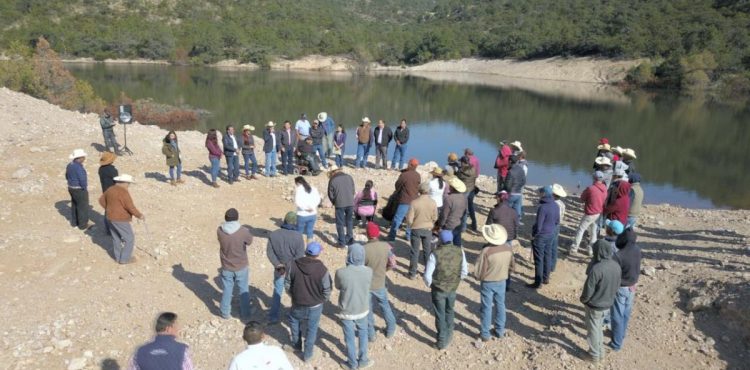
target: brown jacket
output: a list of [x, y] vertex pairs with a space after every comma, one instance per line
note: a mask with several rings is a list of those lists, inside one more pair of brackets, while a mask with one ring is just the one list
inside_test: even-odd
[[99, 199], [100, 205], [105, 208], [107, 218], [109, 221], [120, 222], [128, 222], [132, 220], [132, 216], [135, 216], [139, 218], [142, 216], [141, 212], [135, 207], [132, 199], [127, 189], [119, 185], [115, 184], [114, 186], [109, 187]]
[[411, 203], [409, 210], [406, 216], [406, 223], [413, 229], [432, 229], [438, 218], [437, 207], [435, 201], [431, 199], [429, 195], [425, 194], [420, 196]]
[[475, 276], [479, 281], [494, 282], [503, 281], [508, 279], [510, 270], [511, 272], [514, 265], [512, 247], [507, 243], [499, 246], [489, 244], [485, 245], [479, 255], [475, 267]]
[[220, 258], [222, 269], [235, 272], [243, 269], [248, 266], [247, 246], [252, 244], [253, 237], [250, 231], [247, 227], [241, 226], [231, 234], [226, 232], [221, 226], [217, 230], [217, 236], [220, 246]]
[[419, 196], [418, 192], [421, 181], [421, 177], [415, 169], [407, 169], [401, 173], [395, 184], [395, 191], [397, 195], [398, 204], [409, 204]]

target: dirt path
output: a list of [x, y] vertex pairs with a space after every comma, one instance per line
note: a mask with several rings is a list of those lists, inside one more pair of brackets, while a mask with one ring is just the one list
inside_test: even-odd
[[[251, 226], [256, 237], [250, 250], [251, 290], [256, 319], [262, 320], [270, 302], [272, 270], [265, 256], [266, 235], [292, 207], [290, 177], [265, 178], [214, 188], [207, 186], [206, 159], [202, 133], [179, 132], [187, 183], [174, 188], [165, 183], [166, 171], [160, 143], [166, 131], [153, 127], [136, 125], [129, 129], [128, 143], [136, 155], [118, 158], [115, 164], [121, 172], [135, 175], [139, 183], [130, 189], [137, 206], [146, 214], [148, 225], [134, 223], [138, 247], [156, 256], [156, 260], [138, 249], [138, 264], [118, 267], [110, 258], [111, 240], [105, 236], [101, 222], [102, 209], [95, 203], [101, 192], [96, 174], [101, 138], [97, 117], [66, 111], [27, 96], [0, 88], [0, 124], [2, 128], [0, 177], [0, 314], [5, 320], [0, 348], [0, 369], [124, 368], [133, 349], [150, 337], [152, 320], [159, 311], [177, 311], [184, 329], [181, 339], [190, 345], [199, 369], [224, 369], [244, 345], [240, 339], [242, 324], [236, 320], [224, 321], [217, 316], [221, 289], [217, 277], [219, 262], [215, 231], [228, 207], [238, 208], [241, 222]], [[748, 303], [750, 211], [691, 210], [668, 206], [646, 206], [638, 239], [648, 266], [656, 268], [652, 277], [642, 276], [626, 345], [622, 352], [610, 354], [601, 368], [630, 369], [746, 368], [748, 359]], [[471, 277], [460, 284], [456, 306], [456, 336], [450, 348], [442, 353], [432, 349], [434, 330], [428, 291], [421, 282], [404, 278], [408, 252], [407, 243], [400, 238], [395, 244], [399, 267], [388, 275], [391, 299], [399, 321], [399, 332], [393, 339], [378, 338], [369, 351], [377, 369], [408, 368], [422, 369], [489, 368], [532, 369], [587, 369], [590, 365], [578, 359], [585, 346], [582, 308], [578, 301], [585, 268], [583, 255], [560, 259], [551, 284], [536, 292], [524, 288], [534, 269], [525, 261], [514, 279], [514, 291], [507, 294], [508, 338], [478, 346], [479, 284]], [[69, 201], [63, 174], [70, 152], [80, 146], [92, 156], [87, 162], [94, 227], [84, 234], [69, 225]], [[344, 359], [343, 335], [332, 304], [326, 304], [313, 365], [304, 365], [294, 354], [289, 355], [296, 368], [334, 369]], [[359, 186], [372, 177], [381, 196], [389, 195], [396, 174], [376, 171], [347, 169]], [[580, 213], [580, 204], [570, 196], [561, 245], [567, 246]], [[334, 233], [332, 208], [323, 208], [316, 229], [321, 240], [329, 244]], [[331, 271], [345, 264], [345, 253], [327, 245], [322, 258]], [[468, 234], [465, 250], [472, 264], [482, 243], [479, 236]], [[268, 342], [287, 344], [286, 324], [270, 328]], [[529, 192], [521, 242], [527, 246], [533, 211]], [[478, 197], [479, 219], [483, 220], [492, 201], [485, 192]], [[494, 180], [482, 177], [479, 183], [482, 189], [493, 189]], [[320, 189], [326, 188], [324, 175], [311, 180]]]

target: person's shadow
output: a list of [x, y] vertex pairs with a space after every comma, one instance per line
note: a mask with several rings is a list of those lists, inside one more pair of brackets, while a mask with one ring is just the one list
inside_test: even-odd
[[204, 166], [197, 170], [183, 171], [182, 173], [183, 175], [195, 178], [207, 185], [211, 185], [212, 184], [207, 174], [208, 173], [210, 173], [210, 168], [206, 166]]
[[144, 172], [144, 177], [148, 179], [155, 179], [156, 181], [163, 182], [168, 182], [169, 178], [162, 173], [158, 172], [146, 172], [145, 174]]
[[209, 276], [205, 274], [196, 273], [185, 270], [181, 263], [172, 266], [173, 269], [172, 276], [182, 283], [200, 299], [201, 299], [206, 306], [213, 315], [220, 316], [220, 310], [218, 304], [221, 299], [221, 292], [209, 283]]
[[103, 370], [120, 370], [121, 368], [117, 360], [110, 358], [106, 358], [101, 361], [100, 365], [100, 369]]
[[[112, 248], [112, 238], [106, 234], [104, 216], [90, 207], [89, 212], [89, 216], [90, 222], [94, 223], [94, 226], [83, 233], [88, 236], [89, 236], [92, 242], [106, 252], [110, 258], [114, 259], [114, 256]], [[59, 214], [69, 220], [69, 224], [73, 227], [71, 206], [69, 200], [56, 201], [54, 205]]]

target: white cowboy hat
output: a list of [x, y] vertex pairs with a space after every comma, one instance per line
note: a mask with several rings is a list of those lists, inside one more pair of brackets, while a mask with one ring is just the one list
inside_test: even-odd
[[325, 112], [320, 112], [317, 116], [318, 120], [321, 121], [326, 121], [328, 117], [327, 113]]
[[362, 122], [371, 123], [370, 119], [368, 117], [364, 117], [363, 119], [362, 117]]
[[482, 234], [486, 241], [491, 244], [496, 245], [501, 245], [507, 243], [507, 233], [506, 229], [502, 226], [497, 224], [492, 224], [490, 225], [486, 225], [482, 227]]
[[272, 121], [269, 121], [266, 125], [266, 127], [274, 127], [275, 125], [276, 124]]
[[597, 146], [597, 150], [611, 151], [611, 149], [610, 145], [605, 143], [606, 144], [601, 144]]
[[247, 124], [243, 126], [243, 131], [246, 130], [253, 131], [255, 130], [254, 126], [252, 126], [248, 124]]
[[595, 164], [600, 166], [603, 165], [607, 165], [611, 166], [611, 161], [609, 158], [605, 157], [597, 157], [595, 160]]
[[126, 174], [122, 174], [113, 178], [114, 181], [117, 182], [131, 183], [135, 183], [134, 178], [130, 175]]
[[87, 157], [87, 156], [86, 152], [82, 149], [75, 149], [71, 155], [70, 154], [69, 159], [75, 159], [83, 157]]
[[635, 159], [637, 158], [636, 154], [634, 150], [630, 148], [627, 148], [622, 151], [622, 155], [630, 158]]
[[619, 146], [616, 146], [612, 148], [612, 152], [617, 153], [615, 154], [621, 155], [624, 149], [623, 148]]
[[464, 193], [466, 191], [466, 187], [464, 183], [459, 179], [454, 176], [447, 179], [448, 184], [458, 192], [460, 193]]
[[567, 197], [567, 194], [564, 189], [561, 185], [555, 183], [555, 184], [552, 185], [552, 193], [562, 198]]
[[518, 151], [523, 151], [522, 145], [521, 142], [516, 140], [516, 141], [511, 142], [509, 145], [518, 149]]

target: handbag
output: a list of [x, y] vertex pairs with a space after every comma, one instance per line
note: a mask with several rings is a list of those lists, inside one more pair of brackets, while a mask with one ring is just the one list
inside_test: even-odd
[[396, 194], [394, 192], [388, 199], [386, 206], [382, 209], [381, 214], [384, 219], [388, 221], [392, 221], [395, 215], [398, 205]]

